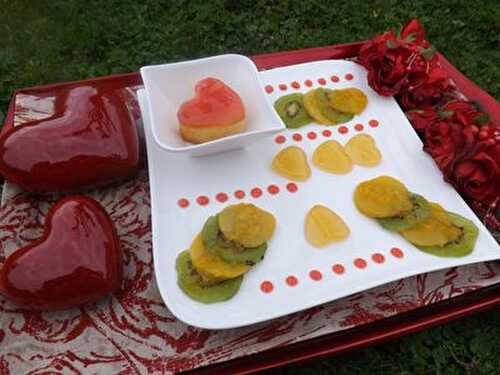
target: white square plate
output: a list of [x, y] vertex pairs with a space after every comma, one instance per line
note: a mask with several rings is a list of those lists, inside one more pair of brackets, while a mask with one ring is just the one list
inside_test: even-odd
[[[146, 90], [153, 137], [160, 147], [171, 152], [185, 153], [194, 156], [206, 155], [236, 149], [253, 143], [272, 134], [283, 130], [284, 126], [271, 105], [266, 100], [265, 94], [261, 88], [258, 72], [254, 64], [248, 57], [235, 54], [228, 54], [176, 63], [143, 67], [141, 73]], [[193, 144], [183, 140], [178, 130], [177, 109], [186, 101], [193, 97], [196, 82], [207, 77], [213, 77], [221, 80], [237, 92], [241, 97], [245, 107], [247, 128], [244, 132], [201, 144]]]
[[[147, 106], [143, 93], [139, 95], [146, 135], [150, 180], [153, 229], [153, 248], [156, 277], [162, 297], [173, 314], [187, 324], [208, 329], [224, 329], [247, 325], [282, 316], [396, 280], [418, 274], [461, 265], [500, 258], [499, 246], [454, 189], [444, 182], [432, 159], [422, 151], [422, 144], [394, 99], [379, 96], [367, 86], [365, 69], [354, 63], [345, 61], [321, 61], [270, 70], [260, 73], [263, 87], [270, 84], [275, 90], [266, 96], [271, 104], [280, 96], [293, 91], [307, 92], [304, 82], [310, 78], [314, 87], [319, 86], [318, 79], [325, 78], [327, 88], [358, 87], [367, 94], [369, 102], [367, 109], [344, 126], [345, 134], [339, 132], [340, 127], [327, 127], [313, 124], [296, 131], [283, 131], [285, 142], [279, 145], [272, 136], [245, 149], [201, 158], [165, 152], [153, 140]], [[177, 286], [175, 266], [176, 256], [188, 247], [208, 216], [215, 214], [227, 205], [242, 201], [253, 203], [273, 213], [278, 221], [277, 229], [263, 261], [246, 274], [239, 293], [227, 302], [206, 305], [191, 300]], [[374, 221], [359, 213], [352, 202], [352, 193], [357, 183], [380, 175], [391, 175], [403, 181], [410, 189], [474, 221], [481, 231], [474, 250], [469, 256], [458, 258], [440, 258], [421, 252], [400, 236], [383, 229]], [[278, 151], [288, 145], [295, 144], [303, 148], [310, 159], [315, 148], [323, 141], [334, 138], [343, 144], [358, 131], [372, 135], [383, 155], [381, 164], [373, 168], [355, 167], [348, 175], [331, 175], [312, 167], [312, 176], [307, 182], [299, 183], [297, 192], [287, 190], [288, 181], [270, 171], [271, 160]], [[303, 227], [306, 213], [314, 204], [324, 204], [341, 216], [351, 229], [351, 235], [346, 241], [321, 249], [314, 248], [305, 241]], [[261, 286], [266, 280], [275, 286], [270, 293], [261, 292]], [[285, 282], [289, 276], [295, 276], [299, 283], [292, 287]], [[216, 198], [220, 192], [227, 194], [228, 200], [221, 204]], [[276, 184], [280, 193], [270, 194], [266, 188]], [[339, 274], [333, 272], [334, 265], [342, 265], [345, 273]], [[182, 209], [177, 202], [184, 197], [190, 205]], [[236, 198], [233, 193], [239, 189], [247, 195], [242, 199]], [[278, 89], [280, 83], [288, 84], [286, 92]], [[360, 258], [366, 262], [364, 269], [357, 266]], [[295, 90], [289, 84], [297, 81], [301, 87]], [[339, 83], [329, 80], [334, 74], [340, 78]], [[369, 126], [373, 119], [378, 121], [378, 127]], [[322, 135], [325, 129], [332, 131], [330, 136]], [[391, 249], [401, 249], [401, 254]]]

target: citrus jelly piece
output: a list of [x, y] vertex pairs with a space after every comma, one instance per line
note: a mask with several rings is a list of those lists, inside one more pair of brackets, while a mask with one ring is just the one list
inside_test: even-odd
[[227, 263], [220, 258], [209, 253], [204, 245], [201, 233], [195, 237], [195, 238], [189, 250], [190, 257], [191, 257], [192, 264], [196, 270], [203, 278], [207, 283], [214, 283], [240, 276], [249, 270], [251, 266], [242, 264], [236, 265]]
[[218, 216], [218, 222], [220, 230], [225, 238], [249, 248], [260, 246], [270, 239], [274, 233], [276, 226], [276, 221], [273, 215], [266, 211], [259, 208], [252, 204], [241, 203], [229, 206], [222, 211]]
[[349, 156], [354, 164], [362, 166], [366, 166], [370, 167], [375, 166], [381, 161], [382, 156], [379, 150], [376, 145], [375, 141], [370, 135], [364, 134], [359, 134], [354, 136], [349, 140], [345, 146], [345, 151]]
[[233, 297], [239, 291], [243, 278], [243, 276], [225, 280], [216, 284], [206, 282], [193, 267], [190, 256], [189, 251], [184, 251], [179, 254], [176, 261], [177, 279], [178, 284], [182, 291], [191, 298], [202, 303], [212, 303], [225, 301]]
[[306, 93], [303, 98], [304, 106], [309, 116], [313, 118], [317, 123], [327, 125], [331, 125], [334, 123], [330, 120], [325, 116], [324, 116], [322, 112], [316, 96], [316, 90], [318, 89], [313, 89]]
[[374, 218], [382, 218], [400, 215], [411, 210], [413, 206], [410, 193], [404, 185], [396, 179], [389, 176], [380, 176], [371, 180], [364, 181], [357, 186], [354, 193], [354, 202], [359, 211], [368, 216]]
[[334, 125], [348, 122], [353, 118], [353, 114], [341, 112], [333, 108], [330, 103], [329, 95], [332, 90], [322, 88], [318, 88], [313, 91], [315, 91], [315, 97], [316, 103], [322, 115], [328, 120], [330, 124]]
[[305, 181], [311, 176], [311, 172], [305, 152], [300, 148], [296, 146], [289, 146], [278, 153], [274, 158], [271, 166], [274, 171], [280, 175], [288, 179], [298, 181]]
[[431, 215], [425, 220], [408, 229], [401, 231], [401, 233], [407, 240], [416, 245], [421, 246], [443, 246], [450, 242], [457, 240], [462, 234], [461, 228], [454, 225], [452, 220], [448, 214], [439, 204], [430, 203]]
[[364, 111], [368, 103], [367, 97], [364, 92], [356, 88], [345, 88], [347, 89], [335, 90], [330, 90], [328, 97], [329, 97], [330, 105], [335, 109], [342, 112], [354, 114], [359, 114]]
[[316, 205], [310, 209], [306, 216], [305, 225], [305, 233], [307, 241], [312, 245], [316, 247], [324, 247], [333, 242], [338, 242], [347, 238], [350, 234], [350, 230], [341, 217], [327, 207], [320, 205]]
[[333, 140], [329, 140], [318, 146], [314, 152], [312, 160], [314, 165], [327, 172], [337, 174], [346, 174], [352, 170], [352, 161], [345, 151], [343, 146], [338, 142]]

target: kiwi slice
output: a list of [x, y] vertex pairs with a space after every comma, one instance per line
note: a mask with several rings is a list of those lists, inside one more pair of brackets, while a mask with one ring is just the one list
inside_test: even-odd
[[226, 262], [232, 264], [243, 264], [252, 266], [263, 260], [267, 248], [267, 244], [266, 242], [256, 247], [247, 248], [225, 238], [220, 230], [218, 222], [218, 215], [208, 218], [203, 227], [202, 232], [202, 236], [205, 247], [210, 254], [219, 257]]
[[189, 251], [184, 251], [179, 254], [176, 260], [176, 267], [178, 284], [182, 291], [192, 299], [206, 304], [225, 301], [233, 297], [239, 290], [244, 276], [239, 276], [232, 279], [228, 279], [216, 284], [207, 284], [195, 269], [192, 264]]
[[299, 93], [295, 93], [280, 97], [274, 104], [274, 107], [280, 117], [285, 124], [287, 128], [298, 128], [302, 126], [306, 125], [312, 122], [311, 118], [305, 109], [303, 99], [303, 95]]
[[383, 218], [377, 218], [376, 220], [386, 229], [392, 231], [399, 232], [403, 230], [407, 229], [424, 220], [430, 215], [430, 207], [429, 203], [423, 196], [416, 194], [411, 193], [410, 196], [410, 200], [413, 206], [411, 210], [404, 212], [400, 215], [391, 217]]
[[318, 88], [315, 92], [316, 101], [320, 110], [322, 115], [328, 119], [332, 124], [340, 124], [345, 123], [351, 120], [354, 116], [353, 114], [345, 113], [339, 111], [334, 109], [331, 105], [329, 96], [332, 90], [322, 88]]
[[427, 253], [441, 257], [462, 257], [468, 255], [473, 251], [479, 232], [477, 226], [471, 221], [455, 213], [447, 211], [447, 215], [455, 226], [461, 229], [462, 233], [456, 240], [449, 242], [443, 246], [420, 246], [414, 245], [419, 249]]

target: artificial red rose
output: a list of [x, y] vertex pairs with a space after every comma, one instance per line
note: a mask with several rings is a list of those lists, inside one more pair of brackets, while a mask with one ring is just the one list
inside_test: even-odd
[[425, 40], [425, 30], [421, 24], [417, 19], [412, 19], [402, 28], [400, 36], [402, 37], [400, 38], [412, 44], [421, 45]]
[[464, 124], [471, 126], [485, 126], [492, 125], [489, 120], [488, 116], [481, 112], [468, 101], [462, 100], [456, 100], [448, 103], [441, 108], [441, 112], [450, 116], [454, 116], [455, 120]]
[[454, 88], [445, 70], [435, 67], [427, 73], [425, 73], [423, 79], [421, 71], [415, 75], [419, 79], [411, 77], [410, 75], [408, 88], [402, 92], [399, 99], [401, 106], [405, 109], [413, 109], [425, 106], [430, 106], [439, 105], [447, 95], [452, 95]]
[[500, 142], [493, 139], [489, 139], [468, 147], [461, 153], [461, 157], [454, 162], [452, 177], [454, 183], [461, 192], [471, 199], [476, 200], [485, 204], [489, 204], [500, 196]]
[[408, 111], [406, 114], [407, 117], [416, 131], [421, 134], [424, 133], [426, 128], [439, 118], [438, 113], [433, 107], [422, 108]]
[[427, 125], [424, 132], [425, 136], [424, 150], [428, 152], [434, 159], [436, 163], [443, 173], [446, 179], [450, 178], [452, 163], [455, 159], [463, 150], [474, 142], [474, 135], [470, 127], [464, 127], [460, 124], [446, 119], [439, 119]]
[[407, 74], [408, 76], [407, 66], [409, 59], [413, 52], [409, 47], [396, 38], [392, 31], [381, 35], [377, 36], [363, 45], [360, 50], [358, 60], [368, 71], [368, 83], [379, 95], [388, 96], [398, 94], [403, 86], [407, 85]]
[[497, 196], [489, 205], [483, 220], [485, 224], [491, 231], [495, 231], [497, 235], [496, 237], [498, 242], [500, 239], [500, 232], [500, 217], [500, 192]]

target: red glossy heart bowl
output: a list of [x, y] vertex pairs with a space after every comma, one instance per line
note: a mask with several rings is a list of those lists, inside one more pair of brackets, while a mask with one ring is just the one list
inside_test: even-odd
[[75, 191], [101, 186], [130, 177], [138, 171], [140, 165], [138, 132], [123, 99], [114, 87], [89, 85], [69, 88], [57, 95], [54, 102], [54, 114], [47, 119], [31, 121], [10, 129], [0, 135], [0, 172], [5, 179], [28, 191], [40, 193]]
[[36, 310], [52, 310], [65, 309], [94, 302], [121, 287], [123, 262], [119, 239], [109, 216], [100, 204], [91, 198], [80, 196], [70, 196], [59, 200], [48, 212], [43, 235], [32, 243], [15, 251], [8, 257], [0, 270], [0, 292], [21, 307]]

